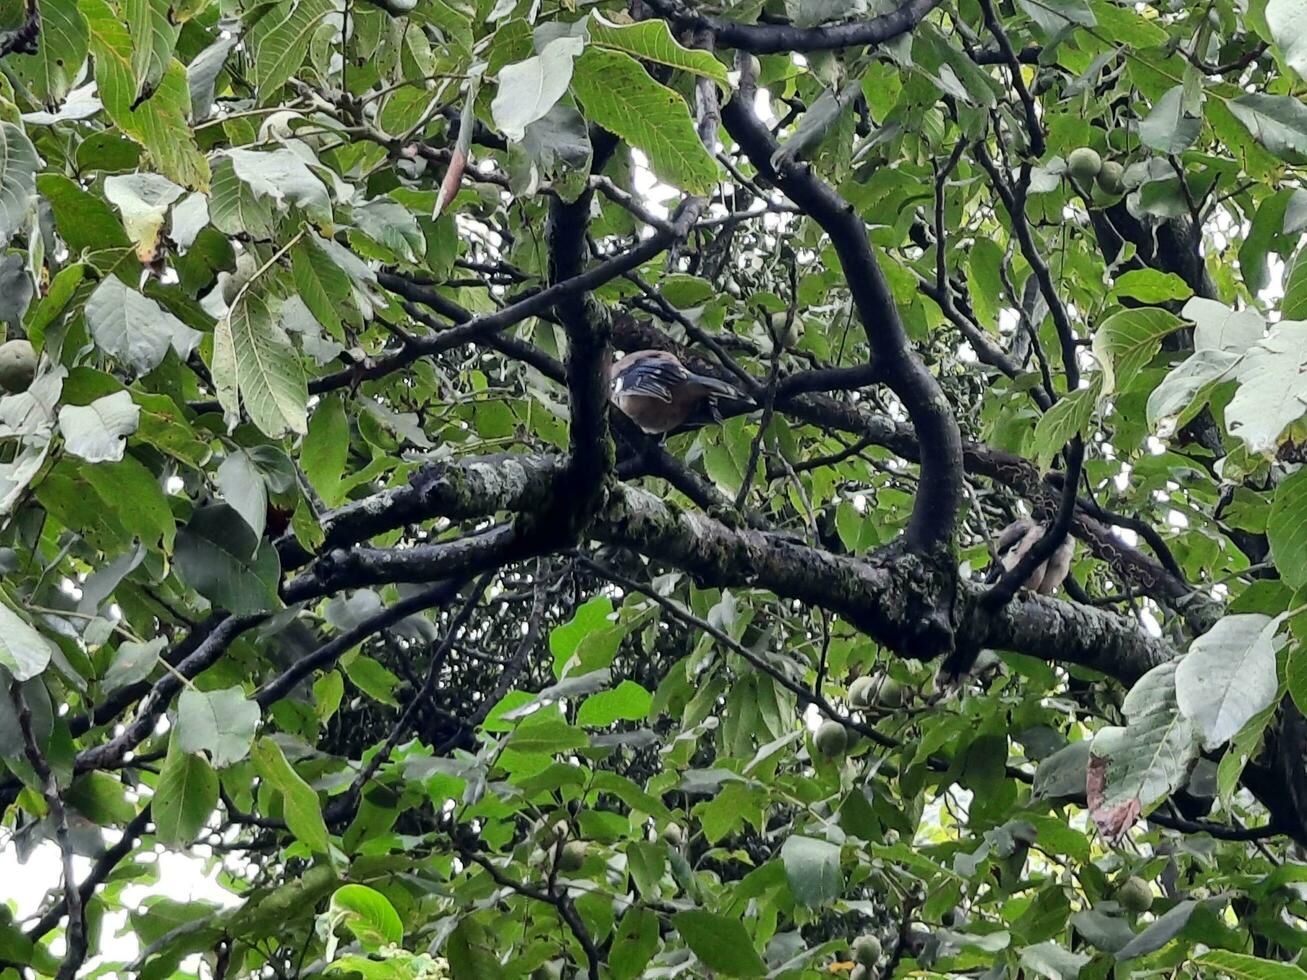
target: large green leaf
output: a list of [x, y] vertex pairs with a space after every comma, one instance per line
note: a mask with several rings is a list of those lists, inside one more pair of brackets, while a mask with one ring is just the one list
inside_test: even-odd
[[1181, 712], [1202, 734], [1205, 747], [1211, 750], [1225, 743], [1251, 719], [1274, 701], [1278, 690], [1275, 632], [1279, 622], [1263, 614], [1239, 614], [1223, 617], [1208, 632], [1194, 640], [1176, 668], [1175, 679], [1177, 702]]
[[606, 19], [597, 11], [592, 14], [588, 27], [589, 38], [592, 44], [621, 51], [641, 60], [683, 70], [712, 79], [723, 87], [728, 85], [727, 68], [708, 51], [686, 48], [676, 41], [666, 21], [659, 19], [650, 19], [631, 24], [617, 24]]
[[763, 977], [768, 970], [756, 951], [743, 925], [738, 920], [703, 910], [677, 912], [672, 918], [672, 923], [685, 942], [705, 966], [726, 976], [737, 977]]
[[331, 0], [281, 0], [259, 20], [249, 35], [254, 51], [254, 76], [260, 99], [264, 103], [271, 101], [302, 64], [313, 35], [335, 8]]
[[1104, 727], [1094, 735], [1087, 785], [1091, 815], [1106, 835], [1118, 836], [1143, 814], [1183, 784], [1199, 749], [1198, 733], [1179, 707], [1176, 691], [1176, 661], [1155, 666], [1132, 687], [1121, 707], [1127, 719], [1126, 727]]
[[126, 22], [130, 31], [133, 45], [132, 69], [137, 83], [132, 106], [138, 106], [153, 95], [170, 64], [180, 29], [171, 21], [169, 0], [124, 0]]
[[134, 50], [131, 37], [121, 19], [105, 0], [79, 0], [80, 9], [88, 24], [91, 51], [94, 55], [96, 81], [106, 112], [122, 131], [144, 147], [164, 175], [185, 187], [207, 189], [210, 175], [208, 162], [198, 149], [188, 122], [189, 95], [184, 68], [174, 60], [169, 61], [146, 109], [139, 111], [133, 109], [138, 87], [133, 67]]
[[1163, 339], [1181, 327], [1183, 322], [1172, 313], [1160, 308], [1138, 308], [1121, 311], [1107, 318], [1099, 327], [1094, 336], [1093, 349], [1103, 371], [1102, 393], [1106, 395], [1128, 388], [1136, 375], [1156, 354]]
[[1303, 78], [1307, 78], [1307, 3], [1302, 0], [1267, 0], [1264, 11], [1265, 20], [1272, 37], [1283, 53], [1286, 63]]
[[40, 162], [33, 144], [22, 129], [13, 123], [0, 121], [0, 247], [6, 246], [23, 225], [33, 204], [36, 186], [35, 178]]
[[674, 91], [656, 82], [633, 58], [619, 51], [590, 47], [579, 57], [571, 88], [583, 105], [587, 118], [622, 137], [647, 155], [654, 173], [663, 180], [693, 193], [706, 194], [718, 178], [718, 166], [700, 140], [685, 100]]
[[179, 574], [188, 585], [217, 605], [234, 613], [249, 613], [267, 610], [276, 607], [280, 567], [276, 552], [270, 547], [261, 547], [246, 523], [233, 509], [224, 505], [211, 505], [197, 510], [188, 525], [178, 534], [175, 557]]
[[269, 738], [261, 738], [255, 743], [252, 754], [256, 767], [263, 778], [281, 794], [284, 819], [293, 834], [316, 853], [329, 853], [330, 840], [317, 795], [290, 765], [279, 746]]
[[189, 327], [157, 302], [130, 288], [117, 277], [110, 276], [103, 280], [88, 299], [84, 309], [87, 325], [98, 347], [139, 374], [144, 374], [158, 367], [171, 347], [183, 359], [188, 358], [204, 335]]
[[17, 681], [26, 681], [42, 673], [50, 662], [53, 645], [4, 602], [0, 602], [0, 665]]
[[190, 688], [182, 692], [178, 700], [174, 739], [178, 749], [184, 753], [206, 752], [216, 768], [223, 768], [241, 761], [249, 752], [260, 718], [260, 709], [256, 703], [246, 698], [240, 687], [203, 692]]
[[88, 49], [88, 34], [87, 25], [76, 0], [37, 0], [41, 23], [41, 37], [35, 54], [8, 53], [5, 60], [32, 93], [50, 108], [56, 107], [67, 96], [86, 60]]
[[230, 359], [219, 360], [216, 336], [213, 370], [218, 383], [235, 389], [243, 401], [252, 421], [268, 436], [279, 437], [288, 431], [301, 434], [307, 431], [307, 385], [301, 361], [285, 332], [273, 319], [263, 298], [257, 293], [245, 290], [219, 325], [229, 339], [231, 352]]
[[584, 39], [567, 36], [553, 39], [539, 54], [500, 69], [498, 90], [490, 107], [496, 127], [511, 141], [521, 141], [527, 126], [546, 115], [567, 90], [573, 74], [573, 64], [584, 48]]
[[174, 737], [159, 775], [151, 801], [151, 816], [161, 843], [170, 846], [188, 846], [203, 828], [218, 801], [219, 791], [219, 778], [204, 757], [180, 750]]

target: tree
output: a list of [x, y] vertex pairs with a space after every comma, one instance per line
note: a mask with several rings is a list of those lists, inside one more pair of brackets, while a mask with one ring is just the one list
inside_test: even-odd
[[[63, 871], [33, 918], [0, 920], [0, 975], [508, 977], [1023, 975], [1298, 976], [1307, 907], [1299, 848], [1307, 845], [1306, 586], [1307, 260], [1296, 254], [1307, 220], [1307, 32], [1298, 0], [1128, 6], [1106, 0], [806, 1], [695, 6], [676, 0], [546, 4], [507, 0], [289, 0], [247, 5], [143, 0], [11, 1], [0, 42], [0, 314], [11, 342], [0, 350], [0, 758], [0, 807], [14, 849], [57, 847]], [[609, 406], [610, 353], [651, 347], [738, 387], [706, 424], [654, 440]], [[158, 846], [206, 855], [235, 904], [124, 899], [124, 883], [158, 885]], [[1041, 521], [1044, 537], [1015, 569], [983, 579], [997, 531], [1022, 514]], [[1071, 534], [1079, 546], [1063, 594], [1036, 597], [1017, 586]], [[135, 960], [106, 959], [104, 937], [124, 910]], [[953, 695], [934, 691], [935, 674], [979, 659]]]

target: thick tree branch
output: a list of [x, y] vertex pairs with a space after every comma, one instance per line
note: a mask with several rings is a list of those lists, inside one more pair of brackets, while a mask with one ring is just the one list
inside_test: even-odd
[[740, 91], [722, 113], [725, 126], [763, 177], [774, 183], [824, 229], [837, 253], [865, 331], [876, 366], [910, 414], [921, 444], [922, 487], [915, 500], [906, 535], [908, 545], [923, 552], [943, 554], [952, 538], [962, 494], [962, 458], [960, 433], [947, 398], [910, 346], [891, 291], [870, 244], [864, 224], [858, 213], [804, 163], [782, 163], [779, 170], [771, 164], [777, 146], [751, 109], [752, 79], [743, 71]]
[[891, 12], [863, 21], [809, 28], [771, 24], [744, 24], [700, 13], [678, 0], [645, 0], [646, 5], [681, 29], [705, 32], [711, 35], [717, 46], [737, 49], [759, 54], [824, 51], [848, 47], [880, 44], [911, 31], [938, 4], [940, 0], [910, 0]]

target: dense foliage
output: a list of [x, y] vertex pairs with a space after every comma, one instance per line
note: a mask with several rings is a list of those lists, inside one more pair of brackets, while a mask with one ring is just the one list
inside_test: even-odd
[[[34, 848], [60, 855], [39, 910], [0, 917], [0, 976], [723, 977], [1306, 977], [1307, 811], [1307, 258], [1294, 258], [1307, 223], [1307, 7], [1302, 0], [1119, 3], [1107, 0], [747, 0], [702, 8], [676, 0], [6, 0], [0, 44], [0, 494], [0, 795], [8, 886]], [[740, 389], [704, 425], [653, 439], [608, 405], [611, 352], [658, 348]], [[185, 850], [231, 901], [179, 900], [157, 861], [161, 849]], [[1045, 535], [1015, 570], [988, 575], [994, 537], [1022, 514], [1041, 521]], [[1070, 533], [1078, 543], [1071, 574], [1057, 597], [1017, 588]]]

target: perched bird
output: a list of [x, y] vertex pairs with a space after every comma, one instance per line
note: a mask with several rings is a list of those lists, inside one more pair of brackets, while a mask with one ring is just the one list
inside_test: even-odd
[[[1007, 572], [1016, 567], [1042, 537], [1047, 528], [1028, 518], [1020, 518], [1003, 529], [995, 543], [995, 549], [998, 560], [987, 569], [986, 582], [993, 585]], [[957, 690], [964, 677], [982, 678], [999, 667], [999, 659], [992, 650], [978, 649], [958, 648], [943, 662], [936, 675], [935, 690], [937, 698]], [[1020, 588], [1045, 595], [1052, 594], [1066, 579], [1074, 552], [1074, 538], [1068, 534], [1051, 556], [1033, 570]]]
[[[987, 578], [991, 582], [997, 581], [1005, 572], [1015, 568], [1042, 537], [1046, 529], [1029, 518], [1021, 518], [1008, 525], [1001, 533], [995, 545], [999, 563], [990, 568]], [[1062, 584], [1068, 573], [1074, 551], [1074, 538], [1068, 534], [1050, 558], [1036, 567], [1022, 585], [1024, 589], [1046, 595], [1051, 594]]]
[[715, 378], [691, 372], [672, 353], [656, 350], [642, 350], [625, 355], [610, 365], [611, 401], [644, 432], [652, 434], [666, 433], [688, 421], [704, 407], [716, 416], [715, 398], [742, 398], [740, 392], [730, 384]]

